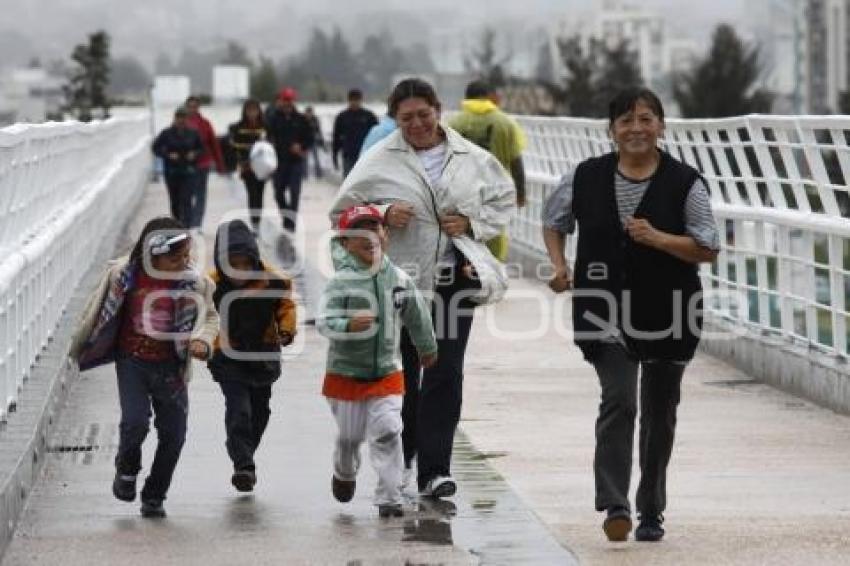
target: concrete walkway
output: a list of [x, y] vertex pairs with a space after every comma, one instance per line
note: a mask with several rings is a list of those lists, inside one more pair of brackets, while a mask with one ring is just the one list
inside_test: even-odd
[[[455, 469], [461, 486], [455, 507], [409, 504], [403, 521], [379, 521], [369, 499], [375, 479], [366, 465], [354, 502], [345, 506], [333, 500], [329, 491], [333, 422], [319, 393], [325, 342], [309, 325], [300, 332], [301, 354], [289, 356], [281, 382], [274, 389], [272, 420], [258, 458], [259, 486], [254, 496], [237, 496], [229, 484], [230, 467], [223, 445], [223, 398], [204, 370], [192, 384], [189, 437], [167, 505], [170, 517], [161, 523], [139, 519], [136, 507], [114, 501], [109, 492], [117, 433], [118, 412], [112, 367], [84, 373], [71, 394], [43, 481], [35, 490], [3, 565], [78, 564], [531, 564], [631, 564], [848, 564], [850, 543], [850, 420], [756, 383], [723, 363], [701, 355], [687, 370], [676, 447], [670, 469], [666, 538], [661, 544], [607, 543], [600, 529], [601, 516], [593, 511], [592, 454], [598, 387], [591, 368], [554, 324], [570, 318], [541, 283], [514, 281], [512, 297], [497, 306], [479, 310], [468, 352], [462, 430], [456, 446]], [[321, 246], [331, 186], [311, 182], [304, 189], [303, 247], [315, 261], [297, 278], [307, 311], [321, 287], [321, 261], [313, 250]], [[241, 205], [242, 195], [216, 180], [212, 188], [207, 233], [226, 212]], [[152, 185], [131, 238], [149, 216], [165, 211], [164, 188]], [[286, 263], [293, 258], [287, 242], [268, 229], [263, 236], [269, 252]], [[265, 194], [273, 217], [270, 186]]]

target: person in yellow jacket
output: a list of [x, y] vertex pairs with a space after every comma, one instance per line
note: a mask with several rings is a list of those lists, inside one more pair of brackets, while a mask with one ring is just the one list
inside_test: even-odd
[[[467, 86], [461, 112], [452, 118], [449, 125], [467, 139], [491, 153], [511, 175], [515, 183], [518, 207], [523, 207], [525, 203], [525, 176], [522, 158], [522, 152], [526, 146], [526, 139], [523, 131], [516, 122], [499, 109], [497, 94], [490, 84], [483, 80], [475, 80]], [[508, 252], [508, 240], [506, 230], [487, 242], [488, 248], [502, 262], [506, 261]]]

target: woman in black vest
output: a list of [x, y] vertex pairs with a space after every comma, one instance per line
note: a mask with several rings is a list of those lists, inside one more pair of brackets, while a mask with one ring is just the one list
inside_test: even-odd
[[[693, 356], [700, 336], [702, 303], [697, 264], [714, 261], [720, 246], [706, 185], [696, 170], [656, 148], [664, 127], [663, 107], [657, 96], [647, 89], [635, 88], [619, 93], [609, 105], [610, 132], [618, 151], [584, 161], [563, 179], [544, 207], [544, 241], [556, 272], [549, 286], [557, 293], [573, 288], [573, 324], [576, 342], [599, 376], [602, 393], [597, 421], [594, 466], [597, 510], [607, 512], [603, 528], [610, 541], [625, 541], [632, 527], [629, 489], [637, 399], [637, 375], [641, 373], [639, 450], [641, 474], [636, 500], [640, 523], [634, 536], [640, 541], [658, 541], [664, 536], [662, 513], [666, 506], [666, 470], [672, 450], [682, 375], [687, 363]], [[579, 231], [574, 281], [564, 253], [566, 233], [571, 233], [578, 223]]]

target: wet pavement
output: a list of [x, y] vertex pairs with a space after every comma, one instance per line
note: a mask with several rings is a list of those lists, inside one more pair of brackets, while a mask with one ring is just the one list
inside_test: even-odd
[[[556, 540], [489, 463], [490, 455], [480, 453], [459, 433], [454, 461], [460, 494], [451, 501], [419, 501], [415, 494], [407, 494], [404, 518], [381, 520], [370, 500], [376, 480], [365, 459], [354, 500], [346, 505], [336, 502], [330, 493], [331, 457], [335, 427], [329, 410], [320, 392], [326, 341], [308, 324], [302, 327], [292, 353], [285, 355], [284, 376], [274, 387], [271, 422], [257, 455], [258, 486], [252, 495], [239, 495], [230, 484], [231, 466], [224, 447], [223, 396], [204, 366], [198, 363], [190, 389], [189, 435], [166, 504], [167, 520], [145, 520], [138, 515], [138, 503], [117, 502], [110, 493], [119, 417], [114, 369], [110, 366], [83, 373], [74, 387], [50, 446], [50, 457], [3, 562], [3, 566], [122, 564], [202, 564], [206, 565], [263, 564], [573, 564], [574, 556]], [[305, 185], [302, 226], [294, 239], [280, 234], [274, 227], [273, 209], [262, 233], [265, 252], [294, 274], [304, 321], [309, 321], [323, 281], [317, 265], [300, 263], [294, 249], [318, 242], [326, 225], [326, 204], [334, 188], [320, 184]], [[211, 185], [205, 255], [211, 255], [212, 225], [242, 203], [238, 193], [216, 178]], [[147, 218], [165, 211], [164, 188], [150, 187], [140, 217], [128, 231], [135, 236]], [[152, 429], [144, 450], [146, 465], [152, 456], [155, 433]]]
[[[271, 424], [258, 454], [259, 485], [253, 496], [238, 496], [229, 484], [230, 464], [224, 449], [223, 397], [204, 369], [192, 382], [189, 436], [167, 504], [169, 518], [161, 522], [140, 519], [136, 505], [117, 502], [110, 494], [118, 415], [114, 373], [111, 367], [83, 374], [70, 396], [43, 480], [37, 485], [3, 565], [132, 565], [343, 564], [580, 564], [607, 565], [842, 565], [850, 563], [850, 419], [765, 386], [716, 359], [699, 354], [685, 373], [675, 448], [668, 478], [667, 535], [662, 543], [607, 543], [600, 529], [602, 517], [593, 510], [593, 427], [599, 394], [595, 374], [559, 327], [569, 320], [569, 304], [557, 302], [539, 281], [514, 280], [510, 297], [496, 306], [478, 309], [467, 355], [463, 415], [453, 462], [460, 489], [453, 506], [407, 501], [405, 518], [381, 521], [369, 500], [376, 480], [365, 461], [353, 502], [339, 505], [329, 493], [334, 424], [320, 391], [325, 342], [309, 324], [303, 328], [285, 364], [284, 375], [273, 391]], [[333, 186], [312, 182], [305, 186], [303, 223], [293, 240], [272, 229], [275, 219], [270, 187], [266, 191], [270, 217], [262, 236], [266, 252], [293, 270], [306, 321], [320, 292], [325, 258], [314, 251], [307, 267], [299, 270], [293, 249], [323, 249], [322, 234]], [[217, 179], [211, 189], [210, 224], [241, 203], [242, 195]], [[165, 211], [164, 188], [152, 186], [144, 205], [145, 215]]]

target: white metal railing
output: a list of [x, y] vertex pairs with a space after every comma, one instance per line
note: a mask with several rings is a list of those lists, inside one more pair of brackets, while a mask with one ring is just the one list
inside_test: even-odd
[[5, 419], [38, 356], [53, 335], [62, 314], [82, 277], [90, 268], [102, 243], [126, 220], [141, 196], [151, 167], [149, 124], [147, 115], [89, 123], [51, 123], [39, 125], [18, 125], [0, 130], [0, 296], [0, 419]]
[[[775, 334], [845, 358], [850, 340], [850, 218], [850, 117], [788, 117], [753, 115], [735, 118], [708, 120], [668, 120], [663, 145], [672, 155], [699, 169], [708, 182], [715, 214], [722, 237], [722, 251], [714, 264], [702, 268], [709, 313], [767, 334]], [[537, 252], [545, 253], [541, 232], [541, 207], [561, 176], [584, 159], [612, 150], [606, 121], [516, 116], [530, 141], [524, 158], [528, 179], [527, 207], [521, 209], [511, 226], [512, 239]]]

